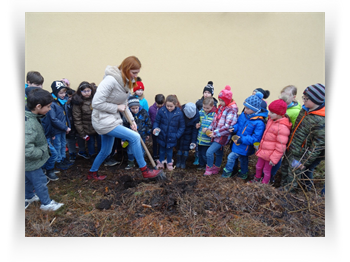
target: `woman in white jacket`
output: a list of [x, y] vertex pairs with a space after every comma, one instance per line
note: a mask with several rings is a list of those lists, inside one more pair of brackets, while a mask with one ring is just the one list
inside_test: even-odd
[[[115, 137], [119, 138], [123, 140], [128, 140], [136, 160], [142, 172], [143, 178], [154, 178], [158, 176], [161, 171], [157, 170], [149, 169], [144, 159], [140, 140], [140, 136], [137, 131], [137, 127], [133, 117], [127, 105], [127, 101], [130, 93], [135, 83], [135, 79], [140, 71], [141, 64], [138, 58], [134, 56], [125, 58], [119, 67], [115, 66], [106, 66], [104, 78], [98, 86], [96, 93], [92, 101], [92, 124], [97, 133], [101, 135], [101, 149], [99, 153], [96, 157], [88, 174], [88, 179], [103, 180], [107, 176], [98, 175], [98, 169], [111, 152]], [[120, 112], [127, 114], [132, 121], [131, 129], [124, 127]]]

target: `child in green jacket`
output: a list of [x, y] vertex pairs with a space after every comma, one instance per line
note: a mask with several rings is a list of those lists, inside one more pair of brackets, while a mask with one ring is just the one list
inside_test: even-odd
[[33, 201], [41, 201], [41, 209], [45, 211], [54, 211], [60, 208], [64, 203], [58, 203], [50, 199], [47, 186], [47, 179], [41, 168], [46, 162], [50, 156], [48, 145], [43, 128], [41, 124], [41, 120], [51, 108], [53, 98], [48, 91], [41, 89], [35, 89], [28, 93], [27, 100], [27, 104], [25, 112], [25, 210]]

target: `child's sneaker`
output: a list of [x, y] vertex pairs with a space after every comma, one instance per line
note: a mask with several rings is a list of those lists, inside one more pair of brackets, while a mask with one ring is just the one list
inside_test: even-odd
[[156, 168], [159, 169], [164, 169], [164, 165], [162, 161], [161, 163], [158, 159], [157, 161], [157, 165]]
[[86, 159], [90, 159], [90, 157], [87, 153], [83, 152], [78, 152], [78, 154], [77, 155], [82, 157]]
[[200, 166], [196, 169], [199, 171], [205, 170], [207, 168], [204, 166]]
[[247, 173], [245, 174], [240, 173], [239, 172], [238, 177], [244, 180], [247, 179], [248, 175]]
[[49, 180], [53, 181], [57, 181], [59, 179], [56, 175], [54, 171], [54, 169], [50, 169], [52, 170], [47, 170], [46, 174], [45, 174]]
[[76, 158], [76, 153], [69, 153], [69, 161], [73, 163], [75, 162]]
[[134, 160], [130, 161], [129, 159], [128, 161], [128, 165], [124, 168], [127, 170], [134, 168], [135, 166]]
[[194, 160], [193, 165], [199, 165], [199, 158], [197, 157], [195, 157], [195, 162]]
[[204, 176], [209, 176], [213, 174], [212, 171], [212, 167], [206, 166], [206, 172], [205, 170]]
[[224, 173], [220, 176], [223, 178], [230, 178], [232, 174], [232, 170], [231, 172], [227, 171], [224, 167], [223, 172]]
[[105, 161], [104, 166], [116, 166], [114, 165], [120, 164], [120, 162], [116, 160], [112, 157], [111, 157]]
[[70, 164], [69, 166], [62, 162], [57, 162], [56, 164], [56, 168], [63, 170], [66, 170], [72, 166]]
[[219, 167], [215, 167], [217, 166], [213, 165], [212, 170], [212, 174], [218, 174], [219, 173], [221, 168]]
[[63, 158], [61, 162], [63, 162], [65, 165], [70, 166], [71, 166], [75, 163], [73, 163], [66, 158]]
[[255, 175], [254, 178], [251, 180], [247, 182], [252, 183], [259, 183], [261, 180], [261, 178], [257, 178]]
[[33, 202], [41, 200], [39, 198], [36, 194], [30, 199], [25, 199], [25, 209]]
[[41, 210], [46, 211], [55, 211], [59, 209], [59, 208], [65, 204], [61, 203], [57, 203], [56, 201], [52, 200], [49, 204], [45, 205], [41, 205], [40, 208]]

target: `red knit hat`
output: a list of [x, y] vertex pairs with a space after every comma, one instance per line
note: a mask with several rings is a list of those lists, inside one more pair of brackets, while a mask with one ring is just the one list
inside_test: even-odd
[[282, 115], [282, 116], [286, 113], [287, 107], [287, 105], [285, 101], [281, 99], [279, 99], [274, 101], [269, 104], [268, 109], [272, 112], [278, 115]]
[[140, 81], [138, 81], [136, 82], [137, 86], [133, 88], [133, 92], [135, 92], [140, 89], [144, 90], [144, 86], [142, 82]]
[[225, 86], [225, 89], [224, 89], [219, 93], [218, 98], [223, 100], [225, 103], [225, 105], [229, 105], [232, 99], [232, 96], [231, 87], [229, 85]]

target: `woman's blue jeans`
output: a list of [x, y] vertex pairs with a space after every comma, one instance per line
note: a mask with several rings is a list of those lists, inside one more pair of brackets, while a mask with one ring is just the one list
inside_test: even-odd
[[213, 167], [214, 161], [214, 153], [216, 156], [215, 166], [220, 167], [222, 162], [223, 154], [223, 146], [220, 144], [214, 141], [208, 149], [206, 153], [207, 160], [207, 164], [209, 167]]
[[226, 165], [225, 167], [226, 171], [231, 172], [233, 171], [236, 161], [239, 158], [241, 170], [241, 174], [247, 174], [248, 172], [248, 156], [238, 154], [234, 152], [231, 152], [228, 156]]
[[[135, 156], [134, 158], [132, 147], [128, 145], [127, 148], [127, 153], [129, 162], [130, 161], [134, 161], [135, 160]], [[143, 147], [142, 146], [142, 153], [144, 157], [145, 151]], [[145, 140], [142, 141], [145, 142]]]
[[43, 172], [44, 171], [40, 168], [32, 171], [25, 171], [25, 199], [30, 199], [34, 196], [34, 192], [33, 192], [35, 189], [35, 194], [40, 198], [41, 204], [46, 205], [50, 203], [51, 201], [46, 184], [47, 184], [47, 178]]
[[142, 148], [140, 140], [141, 139], [140, 134], [132, 130], [121, 125], [119, 125], [105, 135], [101, 135], [101, 149], [96, 157], [92, 166], [90, 170], [92, 172], [98, 171], [99, 167], [103, 162], [111, 153], [113, 146], [115, 138], [119, 138], [123, 140], [127, 140], [129, 143], [128, 147], [132, 147], [132, 152], [135, 158], [137, 163], [140, 168], [147, 166], [142, 152]]

